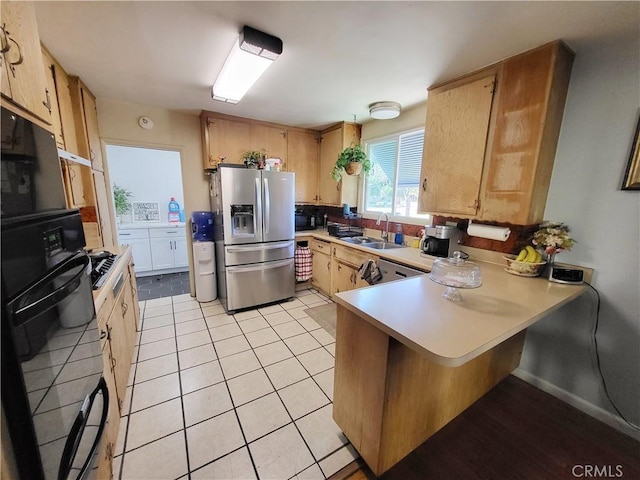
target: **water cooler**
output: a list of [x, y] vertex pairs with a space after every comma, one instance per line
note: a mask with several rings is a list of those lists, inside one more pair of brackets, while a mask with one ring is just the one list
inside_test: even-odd
[[197, 301], [202, 302], [209, 302], [217, 299], [217, 292], [215, 266], [215, 252], [213, 240], [213, 216], [212, 212], [200, 211], [192, 212], [191, 219], [191, 225], [193, 245], [194, 270], [196, 297]]

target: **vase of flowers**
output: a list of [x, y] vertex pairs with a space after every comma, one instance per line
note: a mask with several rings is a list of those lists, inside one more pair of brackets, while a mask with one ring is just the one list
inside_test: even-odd
[[533, 245], [538, 247], [542, 247], [547, 256], [547, 262], [549, 266], [553, 266], [555, 259], [555, 255], [565, 250], [570, 251], [575, 242], [569, 234], [570, 230], [568, 226], [562, 223], [556, 222], [545, 222], [539, 225], [538, 230], [534, 233], [532, 241]]

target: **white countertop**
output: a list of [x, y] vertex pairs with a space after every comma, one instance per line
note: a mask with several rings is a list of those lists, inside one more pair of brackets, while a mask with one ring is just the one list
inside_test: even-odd
[[184, 228], [187, 223], [171, 223], [149, 222], [143, 222], [139, 223], [135, 223], [117, 224], [117, 231], [122, 231], [136, 229], [163, 228]]
[[[336, 294], [334, 300], [402, 343], [423, 354], [438, 364], [452, 367], [461, 365], [489, 350], [580, 295], [587, 289], [586, 285], [564, 285], [550, 282], [545, 278], [518, 277], [504, 271], [505, 265], [471, 259], [481, 269], [483, 285], [476, 289], [460, 289], [463, 300], [459, 302], [452, 302], [439, 296], [447, 288], [430, 280], [427, 275], [367, 287]], [[390, 260], [426, 270], [430, 270], [436, 257], [423, 256], [418, 249], [409, 247], [389, 250], [376, 250], [352, 244], [330, 236], [323, 230], [296, 233], [296, 239], [311, 236], [372, 253]]]

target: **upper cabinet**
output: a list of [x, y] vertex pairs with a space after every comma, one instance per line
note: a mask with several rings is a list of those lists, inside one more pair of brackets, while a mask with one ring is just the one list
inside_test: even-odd
[[495, 222], [528, 225], [542, 222], [574, 54], [561, 42], [554, 42], [516, 56], [457, 80], [429, 89], [420, 193], [420, 211], [429, 213]]
[[337, 182], [330, 176], [339, 155], [343, 149], [351, 145], [360, 143], [360, 125], [351, 123], [340, 123], [321, 132], [318, 190], [319, 194], [319, 203], [326, 205], [334, 205], [338, 206], [346, 203], [353, 206], [357, 205], [358, 187], [358, 176], [343, 175], [341, 182]]
[[42, 54], [45, 76], [47, 83], [47, 88], [51, 101], [51, 123], [56, 134], [56, 140], [59, 148], [70, 152], [79, 155], [77, 144], [74, 120], [73, 108], [69, 83], [69, 78], [65, 71], [59, 64], [50, 54], [44, 46], [42, 46]]
[[319, 136], [318, 132], [310, 131], [296, 130], [290, 129], [287, 133], [287, 170], [295, 172], [295, 203], [316, 203], [318, 200], [318, 169], [319, 147]]
[[201, 116], [201, 125], [203, 136], [203, 156], [205, 169], [214, 169], [221, 162], [237, 164], [243, 164], [242, 154], [250, 150], [262, 152], [268, 157], [279, 158], [286, 164], [287, 158], [287, 134], [286, 127], [272, 124], [267, 124], [247, 119], [203, 112]]
[[95, 97], [79, 78], [75, 76], [68, 77], [70, 93], [74, 116], [75, 131], [76, 135], [78, 154], [92, 162], [92, 168], [99, 171], [104, 171], [98, 127], [97, 114]]
[[0, 4], [2, 20], [0, 32], [2, 75], [1, 94], [28, 112], [49, 123], [51, 105], [44, 73], [42, 66], [42, 56], [33, 2], [5, 1]]

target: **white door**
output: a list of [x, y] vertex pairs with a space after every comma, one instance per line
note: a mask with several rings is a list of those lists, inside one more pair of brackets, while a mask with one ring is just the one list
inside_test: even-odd
[[188, 261], [187, 238], [183, 237], [173, 239], [174, 253], [174, 267], [188, 267]]
[[151, 238], [150, 240], [152, 261], [153, 270], [157, 270], [173, 268], [174, 264], [174, 238], [159, 237], [161, 238]]

